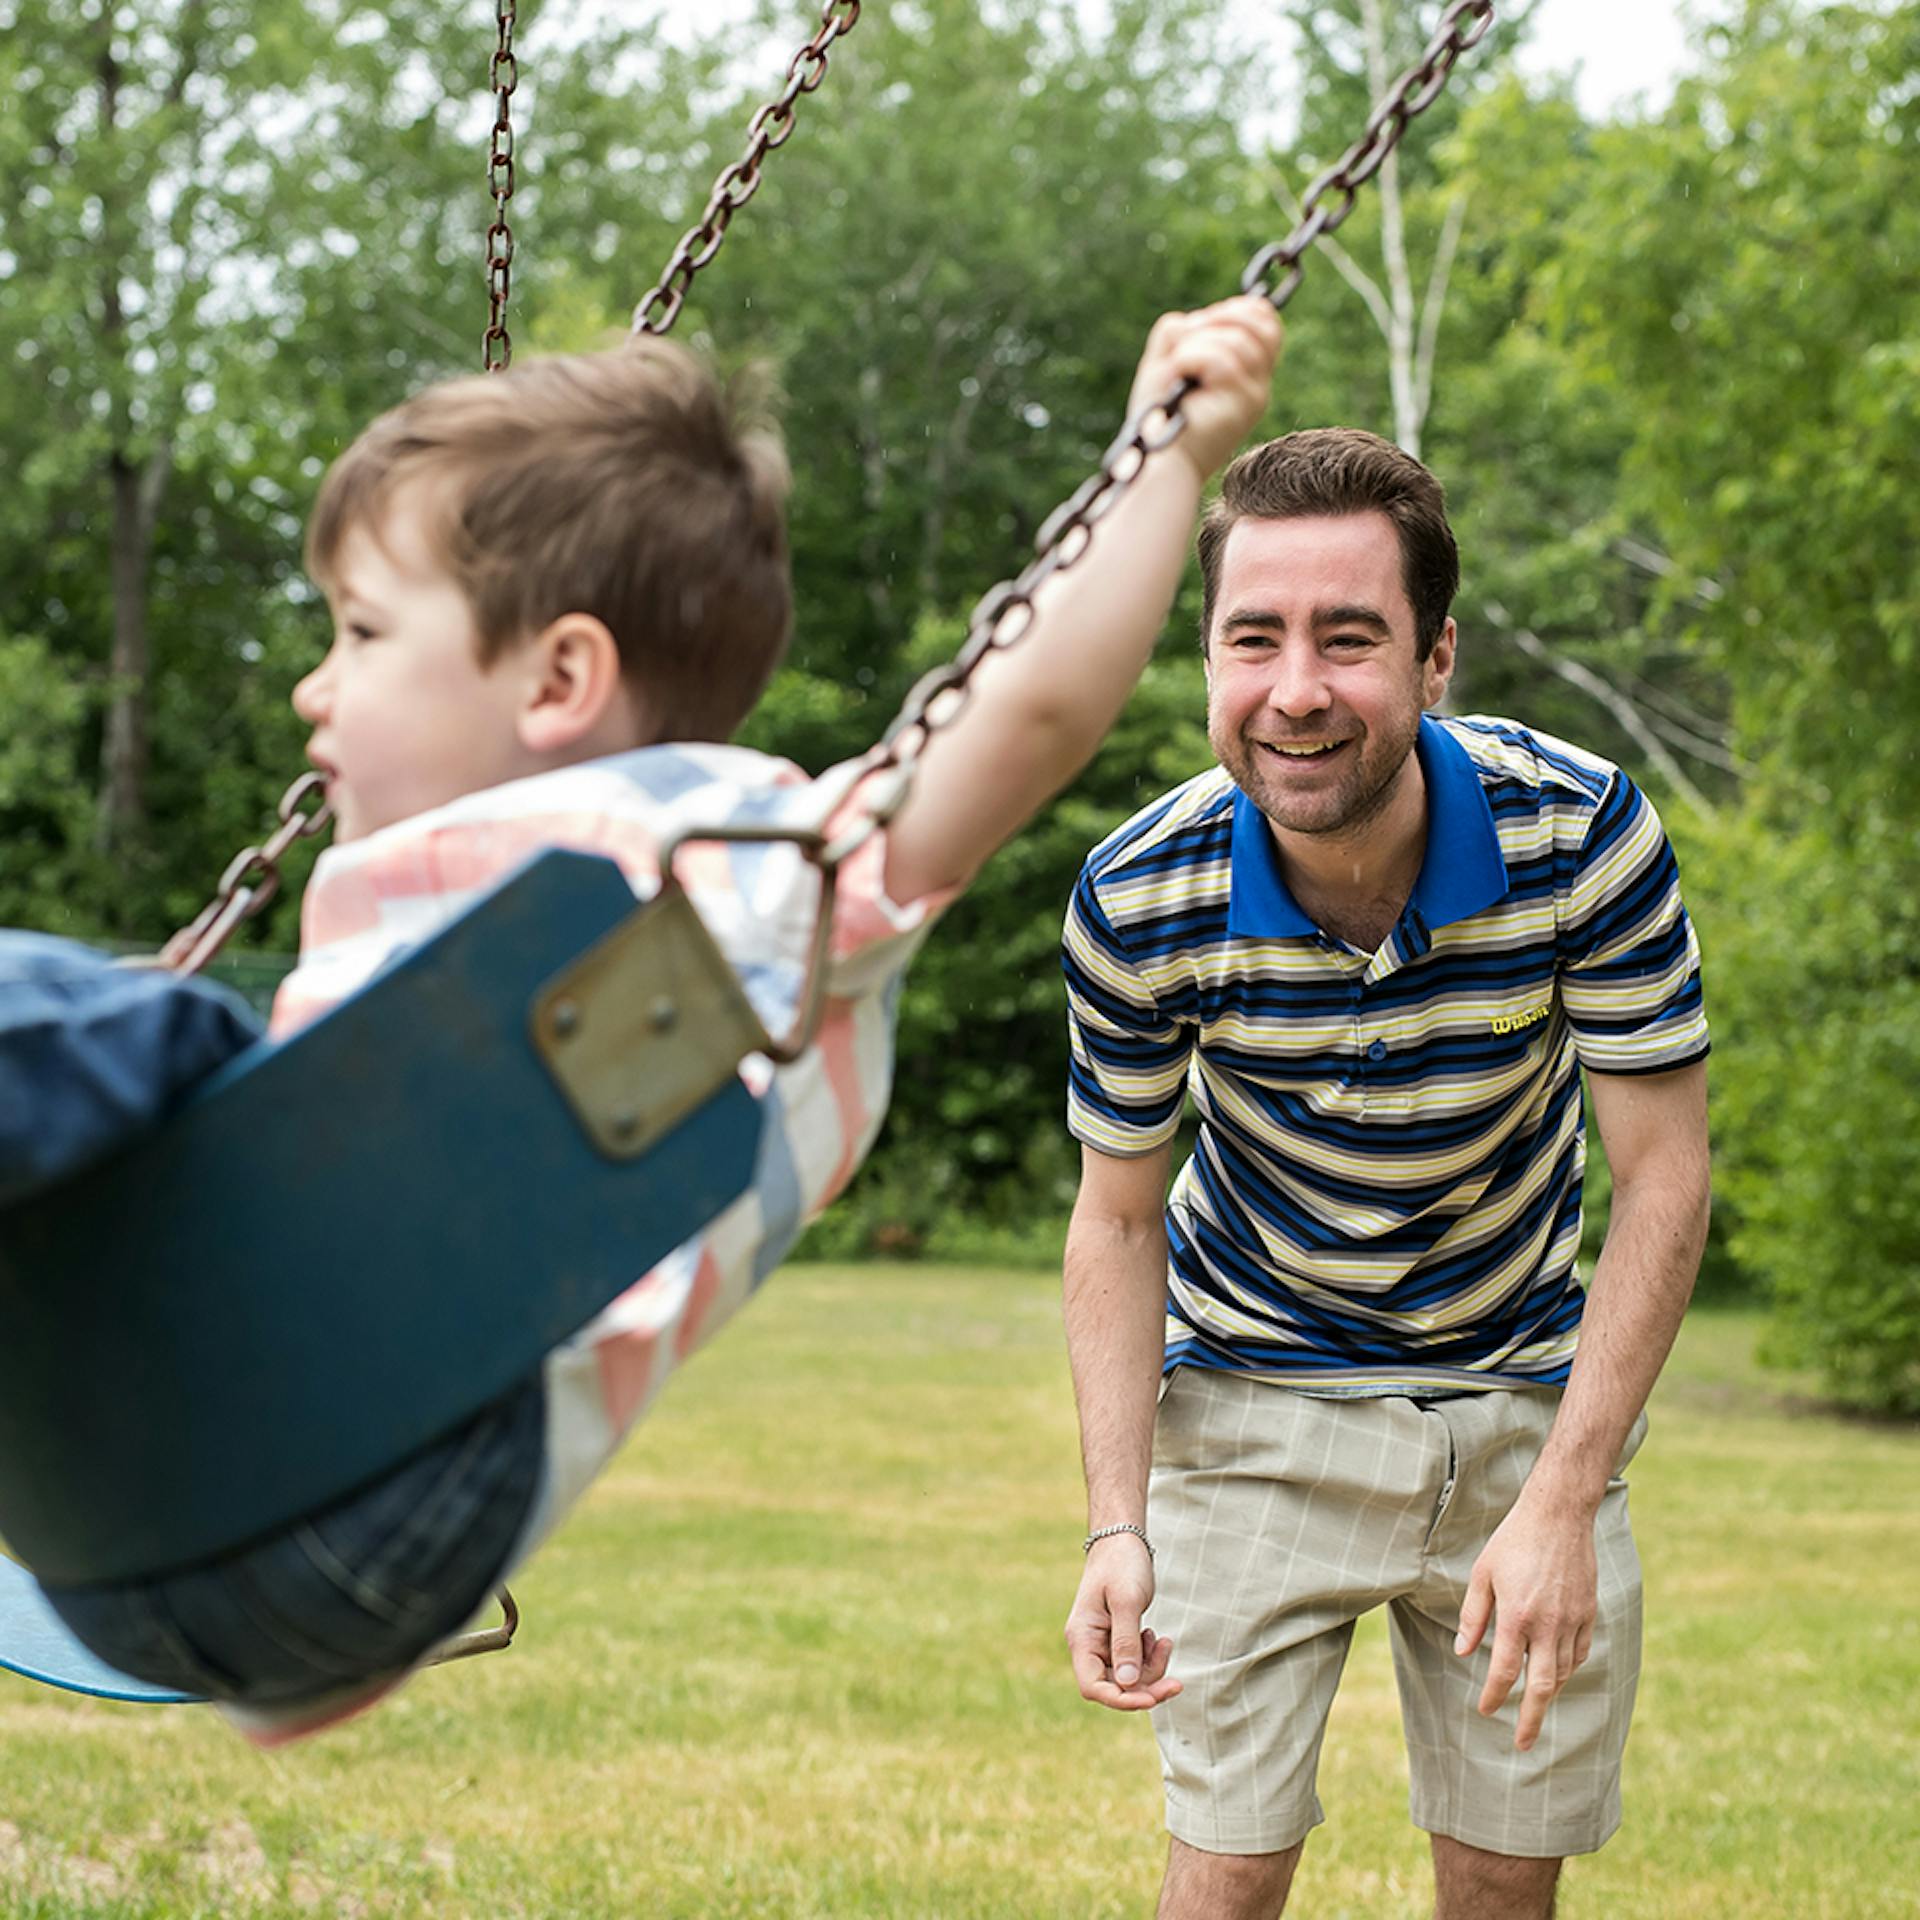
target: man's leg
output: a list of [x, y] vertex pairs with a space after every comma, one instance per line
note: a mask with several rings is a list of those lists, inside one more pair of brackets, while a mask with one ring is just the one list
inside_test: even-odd
[[1314, 1781], [1325, 1725], [1358, 1614], [1417, 1580], [1422, 1543], [1448, 1458], [1445, 1423], [1402, 1400], [1330, 1401], [1238, 1376], [1181, 1367], [1172, 1376], [1159, 1407], [1147, 1522], [1158, 1549], [1152, 1627], [1171, 1640], [1182, 1691], [1154, 1710], [1173, 1846], [1162, 1916], [1278, 1914], [1301, 1842], [1322, 1816]]
[[1205, 1852], [1173, 1837], [1156, 1920], [1278, 1920], [1305, 1842], [1273, 1854], [1236, 1855]]
[[1631, 1715], [1639, 1662], [1641, 1585], [1622, 1479], [1608, 1489], [1594, 1527], [1599, 1601], [1589, 1656], [1549, 1706], [1537, 1743], [1527, 1753], [1516, 1750], [1517, 1698], [1484, 1719], [1477, 1710], [1491, 1657], [1485, 1644], [1464, 1658], [1452, 1650], [1471, 1569], [1486, 1540], [1508, 1512], [1551, 1426], [1557, 1403], [1550, 1394], [1515, 1391], [1438, 1404], [1453, 1436], [1453, 1471], [1432, 1528], [1420, 1586], [1391, 1603], [1392, 1637], [1410, 1760], [1413, 1819], [1433, 1837], [1439, 1914], [1449, 1920], [1549, 1914], [1561, 1858], [1597, 1850], [1620, 1823], [1620, 1761]]
[[1559, 1859], [1520, 1858], [1488, 1852], [1436, 1833], [1431, 1837], [1436, 1889], [1435, 1920], [1551, 1920], [1555, 1909], [1555, 1889], [1562, 1863]]

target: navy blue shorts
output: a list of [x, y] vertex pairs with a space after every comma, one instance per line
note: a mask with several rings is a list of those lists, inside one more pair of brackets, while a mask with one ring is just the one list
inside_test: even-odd
[[474, 1615], [503, 1571], [539, 1489], [544, 1459], [545, 1390], [537, 1375], [470, 1422], [354, 1496], [284, 1532], [207, 1565], [141, 1582], [46, 1591], [54, 1610], [90, 1650], [120, 1670], [159, 1687], [257, 1706], [292, 1706], [354, 1684], [403, 1671]]
[[161, 1121], [194, 1084], [260, 1037], [261, 1023], [238, 997], [210, 983], [150, 968], [123, 965], [75, 942], [39, 934], [0, 930], [0, 1208], [94, 1163]]

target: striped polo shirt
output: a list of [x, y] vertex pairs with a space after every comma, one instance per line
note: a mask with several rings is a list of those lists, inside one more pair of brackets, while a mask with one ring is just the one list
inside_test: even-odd
[[1088, 857], [1067, 915], [1064, 945], [1071, 1036], [1070, 1129], [1086, 1146], [1120, 1157], [1152, 1152], [1173, 1138], [1188, 1094], [1199, 1118], [1196, 1146], [1169, 1194], [1167, 1362], [1249, 1372], [1311, 1393], [1359, 1395], [1559, 1384], [1567, 1378], [1585, 1294], [1576, 1274], [1585, 1147], [1579, 1070], [1628, 1075], [1679, 1069], [1708, 1052], [1696, 939], [1681, 900], [1677, 864], [1654, 808], [1617, 766], [1507, 720], [1423, 718], [1417, 743], [1430, 812], [1425, 860], [1398, 926], [1374, 954], [1324, 935], [1291, 898], [1267, 820], [1218, 767], [1187, 782], [1131, 818]]

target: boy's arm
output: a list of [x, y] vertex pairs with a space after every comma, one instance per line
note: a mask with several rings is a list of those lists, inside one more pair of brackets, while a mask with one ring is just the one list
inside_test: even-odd
[[887, 832], [887, 894], [903, 904], [968, 881], [985, 859], [1085, 765], [1117, 716], [1151, 654], [1181, 577], [1202, 484], [1238, 445], [1265, 409], [1282, 336], [1278, 316], [1264, 298], [1242, 296], [1193, 313], [1165, 315], [1152, 330], [1133, 388], [1130, 413], [1152, 403], [1187, 377], [1199, 383], [1182, 404], [1188, 426], [1171, 448], [1151, 457], [1118, 506], [1094, 527], [1091, 549], [1071, 569], [1048, 580], [1035, 596], [1036, 624], [1014, 647], [980, 661], [965, 710], [927, 744], [910, 797]]

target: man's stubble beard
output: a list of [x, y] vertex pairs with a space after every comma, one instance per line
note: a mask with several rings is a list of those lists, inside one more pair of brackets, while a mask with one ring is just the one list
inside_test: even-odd
[[1266, 780], [1270, 763], [1263, 749], [1240, 733], [1225, 737], [1209, 722], [1209, 742], [1221, 766], [1271, 824], [1287, 832], [1308, 836], [1349, 837], [1365, 831], [1390, 805], [1400, 777], [1418, 741], [1419, 715], [1417, 711], [1400, 744], [1368, 732], [1357, 742], [1354, 762], [1337, 787], [1309, 796], [1289, 796]]

